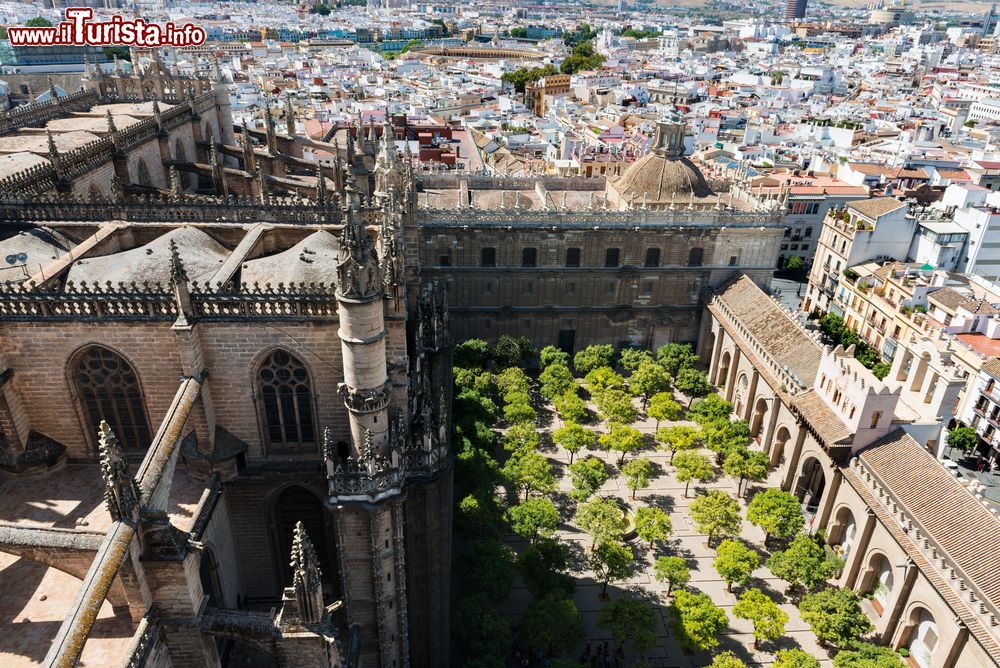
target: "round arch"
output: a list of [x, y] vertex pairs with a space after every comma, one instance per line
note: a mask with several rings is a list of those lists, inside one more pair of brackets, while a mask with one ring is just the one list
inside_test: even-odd
[[776, 427], [775, 436], [772, 440], [770, 452], [770, 457], [771, 467], [775, 468], [784, 462], [786, 446], [791, 437], [791, 433], [786, 425], [782, 424]]
[[933, 615], [925, 605], [914, 603], [907, 614], [908, 639], [904, 640], [908, 647], [909, 653], [917, 668], [931, 668], [940, 638], [940, 632]]
[[723, 352], [719, 363], [718, 376], [716, 384], [724, 393], [728, 379], [732, 358], [731, 351], [727, 350]]
[[741, 416], [745, 407], [743, 403], [747, 400], [747, 396], [749, 385], [749, 378], [746, 372], [741, 372], [737, 377], [735, 394], [733, 400], [734, 412], [737, 416]]
[[762, 434], [764, 423], [764, 419], [768, 412], [768, 405], [767, 400], [763, 397], [759, 397], [755, 404], [750, 426], [750, 434], [751, 438], [759, 438]]
[[98, 430], [101, 420], [107, 421], [125, 452], [145, 452], [151, 443], [151, 431], [141, 379], [137, 369], [122, 353], [101, 343], [89, 342], [78, 347], [68, 358], [66, 366], [67, 382], [73, 393], [72, 397], [80, 418], [82, 431], [89, 446], [96, 452]]
[[804, 505], [807, 513], [814, 514], [818, 509], [823, 497], [827, 483], [824, 468], [817, 456], [809, 455], [804, 458], [800, 470], [794, 493]]
[[829, 532], [829, 543], [838, 548], [840, 556], [845, 559], [849, 557], [858, 537], [858, 528], [852, 509], [845, 504], [838, 507], [833, 514], [834, 520]]

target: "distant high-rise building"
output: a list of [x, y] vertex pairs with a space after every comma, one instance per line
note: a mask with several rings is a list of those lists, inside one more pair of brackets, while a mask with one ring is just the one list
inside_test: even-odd
[[785, 15], [785, 19], [801, 19], [805, 17], [807, 0], [787, 0]]

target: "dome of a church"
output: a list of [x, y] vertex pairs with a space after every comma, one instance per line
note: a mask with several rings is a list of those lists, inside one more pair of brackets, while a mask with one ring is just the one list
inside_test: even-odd
[[691, 197], [702, 198], [710, 195], [711, 191], [701, 171], [683, 155], [684, 124], [680, 122], [660, 121], [657, 126], [657, 131], [652, 150], [629, 167], [624, 173], [608, 182], [609, 195], [623, 207], [646, 205], [657, 209], [675, 200], [681, 202]]

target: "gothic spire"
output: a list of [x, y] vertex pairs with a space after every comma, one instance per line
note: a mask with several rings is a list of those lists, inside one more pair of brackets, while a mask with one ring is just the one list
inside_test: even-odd
[[171, 280], [174, 284], [185, 283], [189, 280], [181, 258], [175, 241], [172, 238], [169, 243], [170, 263], [170, 274]]
[[99, 439], [98, 446], [100, 457], [101, 472], [104, 482], [104, 495], [108, 510], [114, 520], [123, 520], [137, 521], [139, 512], [139, 493], [134, 479], [124, 458], [116, 436], [106, 421], [102, 420], [99, 426]]
[[295, 128], [295, 118], [290, 95], [286, 95], [285, 102], [285, 112], [286, 132], [289, 137], [295, 137], [296, 133]]
[[290, 563], [293, 573], [293, 580], [292, 585], [301, 621], [306, 624], [315, 624], [321, 622], [323, 617], [321, 574], [318, 555], [301, 522], [297, 522], [293, 534], [293, 538]]
[[317, 181], [316, 188], [316, 200], [318, 204], [322, 205], [326, 203], [326, 196], [327, 192], [326, 187], [326, 181], [321, 165], [317, 164], [316, 171], [316, 177]]
[[61, 174], [62, 170], [61, 159], [60, 155], [55, 143], [51, 130], [46, 129], [47, 136], [48, 156], [50, 162], [57, 173]]

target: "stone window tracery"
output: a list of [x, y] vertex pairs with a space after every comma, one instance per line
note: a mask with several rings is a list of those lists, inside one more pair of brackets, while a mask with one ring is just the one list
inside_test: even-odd
[[92, 346], [79, 353], [73, 365], [73, 375], [79, 399], [86, 417], [86, 427], [92, 436], [96, 436], [101, 420], [107, 421], [126, 451], [145, 451], [151, 443], [149, 426], [138, 376], [131, 364], [115, 352], [100, 346]]
[[313, 445], [317, 441], [314, 421], [311, 382], [308, 371], [299, 359], [284, 350], [275, 350], [266, 357], [259, 367], [257, 376], [265, 430], [268, 443], [273, 446], [292, 446]]

